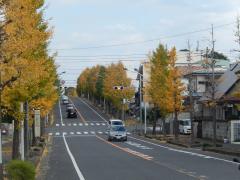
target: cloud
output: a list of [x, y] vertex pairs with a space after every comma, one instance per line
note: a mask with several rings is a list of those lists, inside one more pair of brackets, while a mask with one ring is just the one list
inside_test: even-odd
[[113, 25], [107, 25], [105, 28], [105, 29], [113, 31], [126, 31], [124, 32], [129, 31], [134, 31], [135, 29], [135, 27], [131, 25], [125, 24], [115, 24]]

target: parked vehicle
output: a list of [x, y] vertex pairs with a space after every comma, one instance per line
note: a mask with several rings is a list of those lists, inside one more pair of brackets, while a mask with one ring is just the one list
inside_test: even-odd
[[110, 119], [108, 123], [109, 123], [109, 127], [114, 126], [125, 126], [122, 120], [118, 119]]
[[179, 122], [179, 132], [183, 134], [191, 134], [191, 120], [189, 119], [182, 119], [178, 120]]
[[67, 118], [77, 118], [77, 112], [75, 108], [71, 109], [70, 108], [67, 112]]
[[127, 132], [124, 126], [122, 126], [116, 125], [118, 126], [111, 126], [111, 127], [108, 133], [108, 141], [116, 140], [127, 141]]
[[3, 135], [7, 135], [8, 134], [8, 130], [3, 124], [1, 127], [1, 134]]

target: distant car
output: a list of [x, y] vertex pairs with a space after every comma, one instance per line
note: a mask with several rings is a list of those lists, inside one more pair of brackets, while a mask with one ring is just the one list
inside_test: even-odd
[[108, 132], [108, 141], [119, 140], [123, 141], [127, 141], [127, 132], [124, 126], [120, 126], [116, 125], [118, 126], [111, 126], [110, 130]]
[[191, 134], [191, 120], [189, 119], [182, 119], [178, 120], [179, 122], [179, 132], [183, 134]]
[[118, 119], [110, 119], [108, 123], [109, 123], [109, 127], [114, 126], [125, 126], [122, 120]]
[[69, 100], [67, 96], [63, 95], [62, 98], [62, 103], [64, 104], [68, 104], [69, 102]]
[[77, 118], [77, 113], [76, 109], [72, 108], [74, 109], [69, 109], [67, 112], [67, 118]]
[[63, 100], [63, 103], [64, 105], [69, 104], [69, 100], [68, 99], [64, 99], [66, 100]]

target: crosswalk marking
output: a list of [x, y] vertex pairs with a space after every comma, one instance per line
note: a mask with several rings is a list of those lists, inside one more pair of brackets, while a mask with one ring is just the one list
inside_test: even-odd
[[103, 123], [83, 123], [85, 124], [81, 123], [69, 123], [65, 124], [64, 123], [60, 124], [55, 124], [56, 127], [63, 126], [67, 126], [65, 125], [70, 126], [90, 126], [88, 125], [95, 126], [100, 126], [100, 125], [104, 126], [107, 124]]
[[[66, 135], [64, 136], [71, 135], [90, 135], [88, 136], [92, 135], [96, 135], [97, 134], [101, 135], [105, 134], [103, 133], [108, 134], [107, 130], [106, 132], [98, 131], [86, 131], [82, 132], [78, 131], [76, 132], [70, 131], [72, 132], [49, 132], [48, 135], [51, 136], [59, 136]], [[142, 146], [138, 148], [144, 149], [148, 149], [148, 147]], [[130, 145], [133, 145], [130, 140], [128, 144]]]

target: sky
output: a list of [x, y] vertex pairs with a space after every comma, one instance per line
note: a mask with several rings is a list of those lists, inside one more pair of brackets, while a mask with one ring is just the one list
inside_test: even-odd
[[46, 0], [45, 18], [54, 31], [49, 48], [50, 53], [57, 52], [56, 63], [58, 67], [58, 73], [65, 71], [65, 74], [60, 75], [65, 82], [65, 86], [75, 86], [78, 76], [84, 69], [98, 64], [105, 65], [122, 60], [126, 67], [130, 70], [129, 75], [134, 78], [135, 74], [131, 70], [139, 67], [140, 62], [147, 58], [147, 55], [155, 49], [156, 49], [160, 42], [170, 48], [175, 46], [178, 50], [187, 48], [187, 42], [189, 39], [192, 50], [195, 50], [198, 46], [200, 50], [206, 49], [207, 46], [210, 47], [211, 31], [211, 23], [214, 27], [214, 38], [217, 51], [221, 52], [227, 55], [230, 59], [234, 60], [237, 55], [234, 49], [239, 49], [234, 36], [236, 16], [240, 13], [240, 0], [139, 0]]

